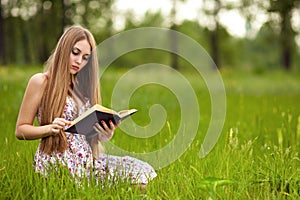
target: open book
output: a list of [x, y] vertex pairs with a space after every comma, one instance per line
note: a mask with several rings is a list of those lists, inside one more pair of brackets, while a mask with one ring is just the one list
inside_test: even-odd
[[106, 123], [108, 127], [109, 126], [109, 122], [110, 120], [115, 124], [124, 119], [137, 112], [137, 110], [136, 109], [124, 110], [117, 112], [111, 109], [105, 107], [98, 104], [97, 104], [87, 110], [82, 114], [74, 120], [72, 121], [70, 126], [64, 131], [67, 132], [76, 133], [88, 136], [89, 137], [97, 133], [93, 130], [93, 126], [97, 123], [98, 123], [103, 127], [101, 122], [103, 119]]

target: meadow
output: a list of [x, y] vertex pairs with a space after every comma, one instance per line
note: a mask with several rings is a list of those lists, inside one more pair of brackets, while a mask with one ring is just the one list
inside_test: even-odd
[[[146, 191], [140, 191], [127, 183], [110, 184], [106, 183], [101, 186], [84, 181], [82, 187], [78, 187], [63, 169], [47, 178], [42, 177], [34, 172], [32, 168], [33, 157], [39, 141], [20, 141], [15, 138], [14, 132], [18, 111], [27, 82], [31, 75], [42, 70], [41, 68], [11, 68], [0, 68], [0, 128], [1, 132], [0, 147], [0, 199], [149, 199], [300, 199], [300, 193], [300, 85], [299, 72], [268, 71], [262, 72], [223, 70], [221, 73], [226, 90], [226, 117], [220, 138], [210, 153], [204, 158], [199, 158], [199, 151], [210, 121], [210, 95], [201, 77], [192, 71], [185, 71], [181, 72], [190, 83], [196, 94], [201, 113], [198, 130], [196, 136], [185, 152], [169, 165], [157, 170], [158, 175], [148, 186]], [[139, 113], [132, 117], [137, 124], [144, 126], [151, 122], [149, 111], [152, 104], [161, 104], [165, 109], [167, 114], [165, 126], [154, 136], [146, 139], [133, 137], [126, 134], [121, 130], [117, 130], [111, 142], [116, 145], [129, 151], [140, 152], [147, 152], [161, 149], [175, 137], [180, 123], [180, 105], [174, 94], [165, 87], [153, 84], [148, 84], [137, 89], [131, 96], [129, 105], [139, 109]], [[114, 85], [121, 76], [125, 73], [127, 69], [112, 69], [107, 71], [101, 79], [103, 104], [109, 106]], [[157, 74], [147, 74], [147, 76], [157, 76]], [[189, 137], [188, 131], [182, 135]]]

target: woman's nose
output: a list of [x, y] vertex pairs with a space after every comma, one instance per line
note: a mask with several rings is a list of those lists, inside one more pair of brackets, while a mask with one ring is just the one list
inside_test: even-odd
[[81, 56], [79, 56], [76, 58], [76, 62], [79, 64], [83, 63], [82, 62], [82, 60]]

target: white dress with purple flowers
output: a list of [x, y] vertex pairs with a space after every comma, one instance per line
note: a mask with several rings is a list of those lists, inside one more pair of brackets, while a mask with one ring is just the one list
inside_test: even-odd
[[[53, 153], [51, 156], [42, 152], [38, 148], [34, 157], [34, 162], [33, 166], [36, 171], [44, 175], [47, 175], [52, 166], [61, 165], [68, 168], [69, 171], [77, 180], [85, 177], [89, 178], [92, 176], [97, 179], [104, 180], [117, 180], [119, 179], [128, 181], [132, 183], [137, 183], [146, 184], [156, 176], [155, 170], [147, 163], [132, 157], [127, 156], [123, 157], [116, 156], [105, 154], [101, 154], [98, 159], [93, 159], [92, 151], [84, 135], [75, 134], [66, 132], [66, 136], [69, 146], [67, 150], [62, 153]], [[91, 106], [88, 104], [78, 112], [73, 99], [68, 96], [64, 110], [64, 119], [71, 121]]]

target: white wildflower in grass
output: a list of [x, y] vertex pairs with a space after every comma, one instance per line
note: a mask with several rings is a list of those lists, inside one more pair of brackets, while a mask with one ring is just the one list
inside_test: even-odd
[[228, 141], [229, 147], [233, 149], [237, 149], [239, 143], [238, 134], [238, 128], [230, 128], [229, 133], [229, 137]]
[[278, 128], [277, 131], [278, 144], [280, 149], [282, 150], [283, 148], [283, 136], [282, 129]]

